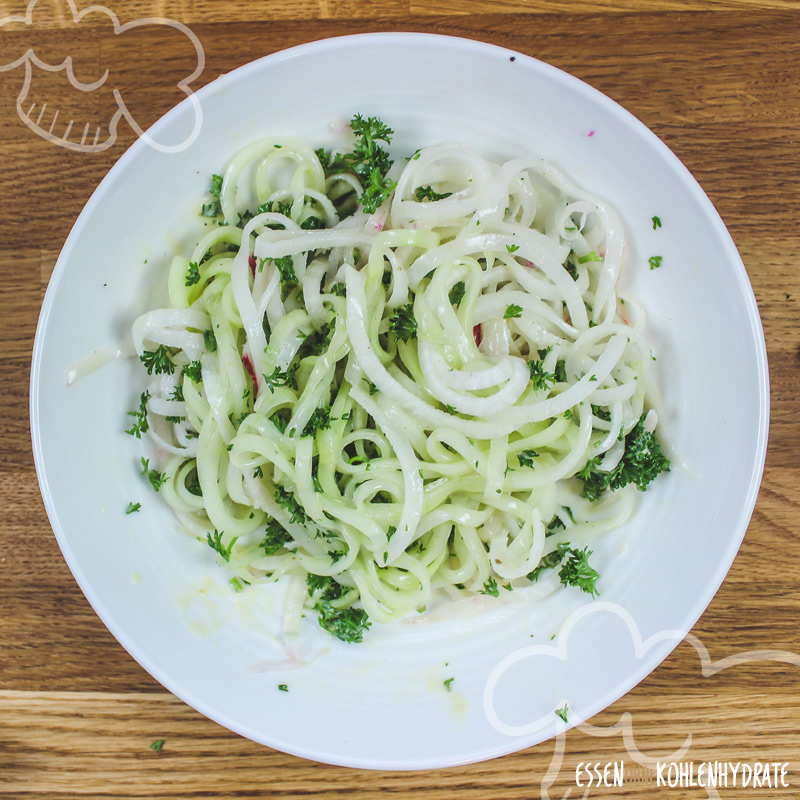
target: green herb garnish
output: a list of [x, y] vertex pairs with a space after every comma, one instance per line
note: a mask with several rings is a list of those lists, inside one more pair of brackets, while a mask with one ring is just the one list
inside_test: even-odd
[[451, 196], [453, 192], [440, 193], [436, 192], [430, 185], [422, 187], [418, 187], [415, 191], [414, 195], [416, 200], [421, 202], [426, 200], [433, 201], [441, 200]]
[[534, 459], [538, 457], [538, 453], [531, 449], [518, 452], [517, 456], [520, 466], [534, 468]]
[[457, 307], [459, 306], [465, 295], [466, 289], [465, 281], [460, 281], [455, 283], [449, 292], [449, 300], [451, 304]]
[[207, 534], [207, 544], [227, 562], [229, 562], [233, 545], [234, 545], [238, 538], [233, 536], [226, 548], [222, 539], [224, 532], [219, 532], [215, 529], [213, 533], [209, 532]]
[[275, 520], [271, 520], [266, 526], [264, 539], [258, 545], [263, 549], [266, 555], [273, 555], [288, 544], [292, 538], [290, 534], [284, 529], [280, 523]]
[[190, 262], [187, 271], [185, 281], [185, 286], [192, 286], [200, 282], [200, 276], [197, 262]]
[[142, 467], [141, 474], [145, 475], [155, 491], [159, 491], [160, 487], [166, 482], [166, 478], [164, 474], [155, 470], [151, 470], [149, 467], [149, 460], [142, 457], [141, 462]]
[[145, 365], [148, 375], [157, 374], [173, 374], [175, 369], [175, 365], [171, 358], [174, 353], [168, 348], [163, 345], [159, 345], [156, 350], [152, 351], [145, 350], [140, 357], [140, 361]]
[[593, 501], [597, 501], [606, 490], [617, 490], [631, 483], [635, 484], [640, 491], [645, 491], [648, 485], [662, 472], [669, 472], [670, 462], [666, 457], [654, 433], [646, 431], [644, 427], [644, 414], [638, 423], [625, 438], [625, 450], [619, 463], [610, 471], [604, 472], [597, 469], [602, 460], [601, 456], [589, 460], [585, 466], [576, 474], [584, 483], [582, 495]]
[[139, 409], [127, 412], [128, 415], [137, 418], [133, 426], [125, 431], [128, 434], [140, 439], [142, 433], [146, 433], [149, 429], [146, 406], [150, 396], [149, 391], [144, 391], [140, 396]]
[[201, 382], [202, 378], [202, 367], [200, 361], [194, 361], [183, 368], [183, 374], [188, 377], [189, 377], [192, 382], [197, 383]]
[[416, 338], [417, 326], [417, 322], [414, 315], [413, 304], [409, 303], [395, 309], [392, 314], [389, 321], [389, 327], [401, 341], [407, 342], [412, 338]]

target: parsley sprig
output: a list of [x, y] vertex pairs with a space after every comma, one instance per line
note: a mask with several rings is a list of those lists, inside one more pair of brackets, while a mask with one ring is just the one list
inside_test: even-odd
[[233, 537], [226, 547], [222, 539], [224, 532], [220, 532], [215, 529], [212, 536], [212, 532], [207, 533], [207, 544], [224, 559], [224, 561], [229, 562], [233, 546], [239, 537]]
[[329, 429], [332, 421], [330, 414], [330, 406], [320, 407], [315, 409], [302, 431], [302, 436], [315, 436], [320, 431]]
[[275, 520], [271, 520], [266, 526], [264, 539], [258, 545], [263, 549], [266, 555], [273, 555], [288, 544], [291, 540], [291, 536], [283, 527], [280, 523]]
[[199, 268], [197, 262], [190, 262], [187, 271], [185, 279], [185, 286], [191, 286], [197, 284], [200, 280]]
[[173, 374], [175, 369], [175, 364], [170, 356], [174, 355], [174, 350], [163, 345], [159, 345], [154, 351], [145, 350], [140, 357], [140, 361], [145, 365], [148, 375], [157, 374]]
[[359, 200], [365, 212], [370, 214], [374, 213], [396, 188], [396, 181], [386, 179], [386, 175], [392, 163], [388, 153], [381, 144], [390, 145], [394, 131], [375, 116], [364, 118], [361, 114], [357, 114], [351, 119], [350, 126], [355, 135], [355, 143], [352, 152], [330, 156], [322, 151], [316, 151], [328, 175], [340, 172], [352, 172], [360, 179], [364, 189]]
[[127, 412], [128, 415], [135, 417], [135, 423], [130, 429], [126, 429], [126, 433], [140, 439], [142, 433], [146, 433], [149, 429], [149, 423], [147, 417], [147, 403], [150, 398], [149, 390], [140, 394], [139, 409]]
[[297, 389], [297, 383], [295, 374], [299, 366], [298, 364], [294, 364], [283, 370], [276, 366], [270, 375], [264, 374], [262, 376], [266, 386], [273, 394], [276, 387], [286, 386], [290, 388]]
[[638, 423], [625, 438], [625, 452], [616, 467], [606, 473], [598, 469], [603, 456], [591, 458], [576, 475], [584, 484], [582, 495], [592, 501], [598, 501], [606, 490], [617, 490], [631, 483], [635, 484], [640, 491], [645, 491], [648, 485], [662, 472], [669, 472], [670, 462], [665, 455], [654, 433], [646, 431], [644, 427], [645, 415], [642, 415]]
[[416, 188], [414, 195], [416, 200], [421, 202], [426, 200], [433, 201], [441, 200], [451, 196], [453, 192], [437, 193], [429, 184], [428, 186], [421, 186]]
[[160, 488], [166, 481], [166, 476], [162, 473], [154, 469], [150, 469], [149, 464], [149, 460], [142, 457], [141, 462], [142, 469], [140, 473], [146, 477], [155, 491], [158, 492]]
[[393, 311], [389, 321], [389, 328], [402, 342], [407, 342], [411, 339], [416, 337], [418, 325], [414, 315], [413, 304], [408, 302], [406, 305], [398, 307]]
[[213, 173], [209, 190], [212, 200], [208, 203], [203, 204], [200, 212], [202, 216], [209, 217], [216, 217], [222, 214], [220, 196], [223, 180], [222, 176], [214, 174]]
[[290, 516], [290, 523], [299, 524], [303, 524], [309, 520], [300, 504], [292, 493], [280, 486], [278, 486], [274, 495], [276, 502], [288, 512]]
[[353, 643], [362, 642], [364, 633], [372, 625], [364, 609], [354, 608], [341, 608], [334, 605], [335, 601], [340, 600], [343, 594], [342, 586], [330, 576], [321, 576], [308, 573], [307, 578], [307, 585], [310, 597], [315, 598], [314, 609], [319, 613], [319, 625], [344, 642]]
[[565, 586], [574, 586], [593, 596], [597, 596], [596, 583], [600, 576], [598, 572], [590, 566], [588, 559], [592, 552], [586, 548], [580, 550], [572, 548], [567, 541], [557, 545], [555, 550], [542, 557], [538, 566], [526, 576], [531, 581], [536, 581], [545, 570], [551, 569], [563, 563], [559, 572], [560, 582]]
[[534, 468], [534, 459], [539, 456], [538, 452], [532, 449], [528, 449], [519, 452], [517, 455], [518, 460], [521, 467], [527, 467]]
[[465, 295], [466, 291], [466, 286], [464, 281], [460, 281], [455, 283], [449, 292], [448, 296], [451, 304], [457, 307], [459, 306]]

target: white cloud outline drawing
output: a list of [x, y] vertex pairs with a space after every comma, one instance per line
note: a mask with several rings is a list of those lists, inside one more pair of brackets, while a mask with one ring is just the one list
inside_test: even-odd
[[[618, 604], [607, 601], [597, 601], [577, 609], [570, 614], [563, 625], [554, 644], [536, 645], [529, 645], [514, 651], [503, 658], [491, 672], [484, 687], [483, 702], [484, 712], [490, 724], [497, 731], [508, 736], [524, 736], [533, 734], [553, 724], [553, 717], [548, 713], [525, 725], [508, 725], [501, 720], [495, 711], [493, 701], [495, 688], [506, 671], [517, 662], [530, 657], [541, 656], [567, 661], [568, 656], [568, 642], [573, 628], [584, 618], [597, 613], [610, 613], [616, 615], [626, 624], [634, 646], [634, 652], [637, 659], [641, 659], [650, 649], [664, 641], [674, 640], [678, 642], [686, 638], [687, 632], [674, 629], [662, 631], [643, 641], [637, 624], [629, 612]], [[561, 707], [569, 700], [563, 697], [553, 709]]]
[[[724, 670], [739, 665], [764, 661], [786, 663], [800, 668], [800, 654], [779, 650], [757, 650], [741, 652], [712, 662], [708, 649], [698, 637], [691, 633], [676, 629], [666, 629], [643, 640], [637, 623], [625, 608], [609, 601], [597, 601], [573, 611], [564, 623], [554, 644], [525, 646], [505, 656], [491, 672], [484, 687], [483, 700], [484, 713], [491, 726], [500, 733], [510, 736], [522, 736], [537, 732], [555, 723], [554, 752], [547, 770], [541, 781], [541, 800], [550, 800], [549, 789], [559, 777], [566, 748], [566, 731], [574, 727], [582, 733], [595, 737], [622, 736], [627, 752], [636, 763], [648, 769], [654, 769], [657, 762], [682, 761], [691, 748], [692, 734], [688, 733], [682, 745], [670, 755], [649, 756], [640, 750], [635, 741], [632, 713], [623, 712], [617, 721], [608, 726], [593, 726], [570, 708], [570, 722], [566, 724], [551, 712], [526, 725], [508, 725], [499, 718], [493, 704], [495, 690], [504, 673], [513, 665], [528, 657], [543, 656], [565, 661], [568, 657], [568, 641], [573, 628], [584, 618], [595, 613], [612, 613], [624, 622], [631, 637], [636, 657], [640, 659], [654, 646], [665, 641], [685, 642], [693, 646], [699, 657], [702, 677], [710, 677]], [[705, 789], [709, 800], [721, 800], [715, 787], [706, 785]], [[561, 708], [569, 700], [562, 698], [552, 709]], [[572, 789], [567, 789], [561, 800], [571, 796]], [[583, 798], [589, 797], [590, 788], [583, 793]]]
[[[91, 83], [84, 83], [77, 79], [74, 73], [71, 56], [67, 56], [60, 64], [49, 64], [41, 60], [32, 48], [28, 48], [24, 54], [12, 62], [0, 65], [0, 72], [13, 70], [24, 64], [25, 68], [25, 80], [18, 96], [16, 105], [18, 116], [27, 127], [46, 140], [70, 150], [90, 153], [99, 152], [112, 146], [116, 140], [119, 121], [124, 118], [140, 138], [155, 150], [164, 153], [175, 153], [186, 149], [195, 141], [202, 127], [203, 116], [201, 106], [190, 84], [203, 73], [205, 65], [205, 54], [198, 37], [183, 23], [168, 18], [148, 17], [121, 24], [115, 12], [102, 5], [92, 5], [78, 11], [74, 0], [61, 0], [69, 6], [74, 24], [79, 24], [84, 17], [93, 13], [105, 13], [112, 22], [115, 35], [120, 35], [131, 29], [152, 24], [163, 25], [180, 31], [190, 40], [195, 49], [197, 65], [191, 74], [177, 83], [177, 87], [190, 99], [194, 113], [194, 126], [189, 135], [177, 145], [164, 145], [156, 141], [141, 128], [128, 108], [117, 88], [111, 90], [118, 107], [108, 124], [109, 136], [103, 141], [98, 143], [101, 127], [96, 128], [93, 142], [87, 142], [89, 123], [85, 124], [83, 136], [79, 142], [68, 140], [74, 121], [70, 120], [62, 136], [53, 133], [59, 114], [57, 109], [48, 130], [39, 126], [47, 104], [42, 105], [35, 123], [31, 115], [35, 108], [36, 102], [26, 111], [23, 104], [28, 95], [33, 76], [33, 66], [49, 72], [64, 71], [70, 84], [79, 91], [87, 93], [98, 89], [105, 84], [109, 76], [108, 68], [98, 80]], [[24, 15], [11, 15], [0, 19], [0, 29], [9, 24], [18, 23], [33, 26], [33, 10], [39, 0], [30, 0]]]

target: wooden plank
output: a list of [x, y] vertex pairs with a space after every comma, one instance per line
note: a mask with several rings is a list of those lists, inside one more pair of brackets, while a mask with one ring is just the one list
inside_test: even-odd
[[[603, 797], [632, 797], [644, 788], [655, 788], [654, 771], [636, 762], [667, 757], [680, 749], [690, 734], [690, 748], [681, 758], [697, 762], [719, 760], [720, 731], [737, 729], [737, 741], [725, 750], [727, 761], [751, 761], [753, 752], [763, 752], [763, 760], [788, 762], [794, 770], [800, 762], [800, 743], [790, 720], [800, 714], [800, 701], [765, 691], [730, 693], [724, 698], [713, 692], [686, 697], [670, 695], [668, 703], [653, 704], [653, 698], [637, 689], [610, 709], [565, 736], [563, 754], [552, 741], [496, 761], [419, 773], [365, 772], [315, 764], [265, 748], [224, 731], [166, 693], [152, 695], [63, 692], [0, 692], [0, 772], [3, 776], [2, 792], [51, 797], [240, 797], [265, 791], [283, 797], [371, 797], [383, 792], [403, 796], [423, 784], [426, 798], [532, 797], [532, 788], [552, 769], [551, 796], [560, 796], [571, 787], [575, 791], [575, 769], [580, 762], [624, 761], [631, 777], [627, 786], [603, 790]], [[792, 786], [768, 796], [793, 797]], [[149, 748], [156, 739], [164, 741], [160, 755]], [[621, 733], [625, 728], [630, 734], [628, 749]], [[761, 749], [764, 736], [769, 736], [769, 751]]]

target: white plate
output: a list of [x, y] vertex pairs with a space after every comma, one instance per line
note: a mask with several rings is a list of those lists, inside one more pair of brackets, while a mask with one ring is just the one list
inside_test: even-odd
[[[556, 732], [554, 709], [568, 702], [570, 725], [599, 712], [645, 677], [677, 643], [679, 634], [657, 635], [666, 630], [688, 631], [707, 606], [732, 563], [751, 516], [763, 468], [768, 417], [768, 382], [763, 332], [747, 275], [727, 231], [704, 193], [674, 155], [635, 118], [585, 83], [527, 56], [473, 41], [416, 34], [375, 34], [327, 40], [277, 53], [223, 76], [197, 94], [203, 116], [200, 134], [190, 147], [169, 154], [138, 140], [111, 170], [82, 212], [61, 254], [46, 295], [35, 342], [31, 388], [31, 414], [35, 460], [45, 505], [66, 561], [98, 615], [132, 656], [170, 691], [221, 724], [266, 745], [319, 761], [369, 768], [404, 769], [439, 767], [490, 758], [538, 743]], [[666, 430], [687, 468], [676, 465], [644, 494], [632, 522], [596, 544], [602, 603], [566, 589], [533, 607], [510, 606], [465, 618], [372, 630], [363, 646], [312, 637], [316, 661], [293, 670], [274, 662], [280, 653], [270, 636], [281, 605], [275, 592], [233, 594], [209, 549], [179, 535], [171, 513], [138, 475], [142, 444], [123, 433], [142, 387], [142, 368], [131, 360], [114, 362], [67, 388], [66, 370], [78, 360], [125, 337], [134, 318], [159, 300], [159, 275], [176, 249], [191, 244], [207, 182], [243, 144], [268, 134], [296, 135], [319, 147], [333, 143], [332, 124], [346, 122], [354, 112], [379, 116], [397, 131], [392, 151], [399, 156], [440, 140], [464, 140], [495, 159], [533, 152], [555, 163], [580, 184], [612, 201], [624, 218], [628, 239], [623, 285], [649, 310], [649, 334], [657, 350]], [[195, 127], [195, 105], [185, 100], [148, 132], [161, 145], [178, 145]], [[664, 266], [651, 272], [646, 259], [662, 254]], [[143, 503], [140, 514], [124, 515], [129, 500]], [[664, 228], [653, 231], [651, 216], [660, 215]], [[636, 647], [635, 636], [657, 638]]]

